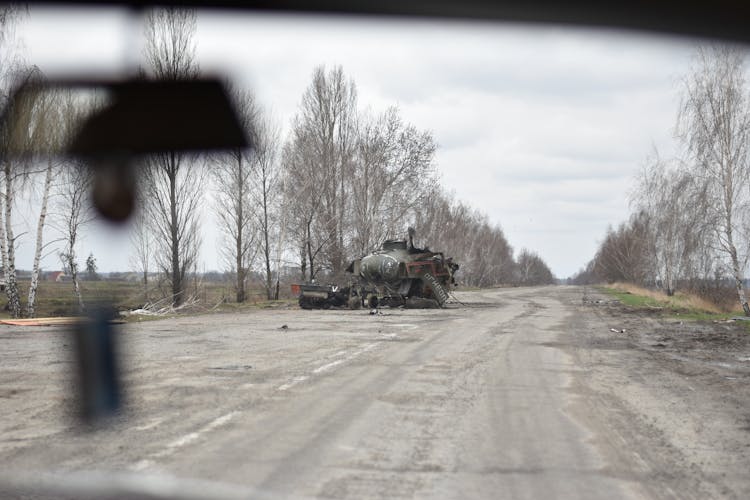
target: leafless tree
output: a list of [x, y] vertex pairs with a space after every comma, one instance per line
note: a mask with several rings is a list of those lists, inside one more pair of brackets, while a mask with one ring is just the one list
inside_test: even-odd
[[653, 251], [651, 245], [651, 221], [648, 213], [642, 211], [632, 214], [629, 220], [621, 224], [615, 229], [610, 227], [594, 258], [593, 267], [594, 274], [601, 280], [608, 282], [628, 282], [641, 285], [653, 285], [652, 266]]
[[36, 298], [41, 268], [40, 265], [43, 252], [46, 246], [44, 239], [44, 231], [47, 219], [48, 205], [53, 181], [56, 175], [56, 167], [55, 163], [52, 159], [48, 159], [44, 175], [44, 181], [41, 195], [42, 197], [37, 222], [35, 246], [31, 277], [28, 293], [26, 312], [29, 318], [35, 317]]
[[[51, 151], [62, 151], [65, 147], [65, 143], [72, 133], [82, 113], [71, 94], [59, 91], [50, 91], [41, 96], [38, 100], [39, 116], [43, 129], [42, 136], [45, 143], [44, 147]], [[37, 221], [36, 236], [32, 271], [26, 310], [28, 317], [35, 317], [36, 297], [39, 281], [41, 257], [45, 249], [51, 242], [44, 243], [44, 231], [47, 220], [49, 200], [52, 194], [52, 187], [60, 167], [61, 159], [53, 154], [49, 154], [43, 160], [46, 165], [43, 172], [44, 179], [41, 189], [41, 199]]]
[[[229, 154], [218, 155], [212, 158], [217, 214], [220, 230], [226, 242], [222, 247], [228, 265], [235, 278], [236, 301], [240, 303], [246, 301], [246, 288], [248, 275], [255, 256], [258, 233], [253, 200], [253, 185], [255, 181], [253, 167], [255, 149], [235, 149]], [[253, 96], [247, 91], [236, 89], [232, 92], [235, 103], [235, 109], [244, 129], [251, 131], [253, 148], [257, 148], [259, 141], [256, 126], [258, 111]]]
[[524, 248], [520, 253], [517, 260], [518, 284], [522, 286], [533, 286], [550, 284], [554, 284], [555, 280], [554, 275], [541, 257], [536, 253]]
[[[8, 306], [13, 317], [19, 317], [21, 313], [21, 304], [16, 275], [15, 259], [16, 255], [17, 239], [14, 222], [14, 211], [17, 201], [16, 197], [24, 188], [34, 170], [34, 162], [26, 155], [19, 156], [8, 153], [12, 151], [32, 153], [42, 147], [42, 143], [46, 140], [45, 134], [44, 117], [46, 105], [35, 92], [24, 92], [17, 95], [12, 101], [7, 103], [5, 111], [8, 117], [10, 126], [4, 127], [0, 131], [0, 149], [2, 149], [2, 216], [0, 216], [0, 245], [8, 299]], [[16, 79], [18, 88], [24, 88], [43, 78], [38, 68], [21, 66], [16, 69]]]
[[78, 276], [77, 247], [82, 228], [92, 220], [93, 213], [89, 198], [93, 179], [92, 171], [86, 166], [77, 162], [70, 162], [65, 164], [60, 175], [61, 181], [59, 188], [58, 203], [58, 227], [64, 238], [65, 243], [64, 248], [60, 255], [61, 259], [69, 270], [75, 294], [81, 311], [85, 309]]
[[170, 152], [157, 155], [151, 160], [143, 175], [145, 195], [148, 200], [146, 207], [150, 225], [154, 232], [154, 240], [156, 244], [155, 261], [160, 272], [164, 273], [170, 285], [173, 306], [184, 302], [187, 288], [186, 275], [196, 265], [200, 242], [200, 206], [202, 199], [202, 189], [205, 182], [205, 171], [199, 170], [193, 165], [187, 165], [188, 160], [176, 152]]
[[[327, 71], [321, 66], [314, 69], [312, 81], [304, 93], [299, 112], [294, 121], [292, 137], [286, 148], [293, 149], [287, 157], [302, 161], [288, 162], [285, 168], [294, 177], [312, 182], [308, 188], [318, 191], [305, 198], [296, 197], [302, 204], [315, 209], [316, 213], [306, 225], [303, 232], [309, 238], [319, 230], [325, 234], [323, 249], [327, 265], [335, 275], [344, 269], [346, 238], [345, 228], [348, 204], [347, 195], [347, 181], [355, 145], [356, 99], [356, 89], [354, 83], [346, 78], [340, 66]], [[312, 256], [311, 250], [318, 243], [308, 240], [302, 245], [308, 248], [308, 258]], [[305, 184], [297, 184], [300, 190], [308, 189]], [[314, 275], [314, 264], [310, 262], [310, 272]], [[318, 224], [318, 228], [312, 228], [312, 224]]]
[[22, 149], [30, 146], [29, 141], [34, 126], [33, 99], [11, 102], [10, 97], [14, 90], [21, 84], [37, 79], [40, 73], [34, 68], [29, 68], [20, 60], [16, 45], [15, 28], [20, 8], [13, 5], [0, 6], [0, 110], [11, 118], [0, 131], [0, 158], [3, 174], [2, 205], [0, 219], [0, 253], [2, 257], [2, 269], [5, 280], [5, 288], [8, 299], [8, 306], [13, 316], [18, 317], [21, 313], [21, 305], [16, 278], [15, 261], [16, 238], [14, 231], [12, 214], [15, 201], [14, 195], [18, 188], [18, 181], [27, 178], [26, 164], [19, 165], [18, 159], [9, 154], [11, 149]]
[[0, 8], [0, 110], [5, 106], [5, 101], [9, 96], [11, 88], [14, 82], [13, 74], [16, 68], [19, 64], [19, 56], [17, 44], [18, 40], [15, 34], [15, 28], [20, 15], [25, 9], [18, 4], [3, 4]]
[[[91, 168], [82, 161], [69, 159], [60, 166], [58, 192], [56, 196], [57, 202], [56, 225], [64, 243], [63, 249], [60, 253], [60, 257], [70, 276], [76, 298], [81, 312], [86, 308], [81, 291], [78, 272], [77, 249], [83, 227], [92, 221], [94, 215], [90, 198], [94, 176]], [[83, 120], [98, 104], [96, 96], [87, 97], [66, 93], [61, 96], [61, 110], [58, 121], [59, 132], [63, 137], [62, 142], [70, 138]]]
[[513, 251], [500, 227], [466, 204], [455, 201], [440, 189], [435, 174], [434, 157], [437, 146], [430, 132], [419, 130], [403, 121], [397, 108], [393, 106], [380, 115], [363, 114], [357, 110], [354, 83], [346, 80], [340, 67], [328, 72], [321, 67], [314, 71], [312, 84], [307, 88], [282, 154], [284, 206], [283, 213], [289, 221], [290, 238], [298, 251], [302, 278], [312, 280], [322, 271], [335, 275], [341, 271], [347, 254], [361, 255], [375, 248], [386, 238], [405, 237], [407, 227], [416, 226], [419, 245], [435, 247], [461, 264], [461, 280], [469, 285], [485, 286], [512, 282], [514, 266]]
[[[21, 314], [21, 303], [15, 275], [15, 261], [17, 241], [20, 235], [16, 234], [14, 211], [18, 200], [29, 197], [37, 188], [38, 181], [42, 179], [38, 213], [32, 270], [26, 312], [29, 317], [34, 317], [42, 253], [51, 242], [44, 243], [44, 230], [47, 223], [48, 211], [52, 188], [61, 159], [49, 153], [62, 151], [82, 112], [80, 104], [68, 93], [49, 90], [36, 92], [32, 89], [45, 79], [39, 68], [26, 66], [18, 59], [8, 55], [9, 51], [4, 51], [2, 56], [3, 62], [3, 84], [11, 81], [24, 92], [16, 94], [13, 101], [4, 102], [11, 126], [4, 128], [0, 134], [3, 151], [3, 208], [0, 220], [0, 245], [7, 284], [6, 289], [9, 299], [9, 307], [14, 317]], [[9, 35], [4, 30], [12, 23], [12, 18], [22, 9], [4, 8], [0, 10], [0, 45], [9, 42]]]
[[193, 10], [170, 7], [151, 10], [145, 16], [145, 44], [144, 53], [146, 61], [146, 71], [152, 74], [157, 78], [167, 80], [177, 80], [196, 77], [199, 73], [199, 67], [195, 59], [196, 48], [194, 39], [197, 27], [197, 13]]
[[290, 236], [299, 252], [301, 279], [314, 280], [322, 267], [318, 258], [326, 244], [330, 235], [324, 230], [327, 225], [320, 222], [323, 217], [321, 207], [323, 203], [323, 191], [320, 187], [321, 178], [325, 173], [309, 164], [308, 157], [312, 148], [309, 131], [301, 127], [294, 127], [290, 138], [283, 148], [282, 159], [284, 180], [283, 185], [284, 212], [290, 223]]
[[[184, 301], [187, 284], [185, 280], [188, 271], [195, 266], [198, 254], [200, 205], [204, 183], [205, 171], [196, 167], [195, 162], [179, 153], [171, 151], [154, 155], [146, 162], [144, 178], [145, 198], [149, 201], [146, 209], [155, 232], [157, 246], [156, 263], [169, 279], [173, 305], [179, 305]], [[146, 71], [159, 79], [172, 80], [193, 78], [198, 75], [199, 69], [195, 59], [194, 33], [198, 22], [195, 11], [166, 8], [149, 11], [145, 21], [145, 57], [147, 64]]]
[[710, 238], [708, 225], [705, 219], [706, 203], [704, 185], [696, 180], [691, 173], [677, 162], [670, 162], [659, 157], [656, 151], [641, 172], [632, 199], [637, 211], [648, 212], [649, 222], [649, 252], [652, 256], [653, 272], [657, 281], [668, 295], [673, 295], [679, 282], [685, 282], [696, 277], [701, 273], [698, 256], [704, 252]]
[[354, 160], [355, 168], [351, 170], [351, 205], [354, 253], [360, 255], [375, 248], [385, 239], [402, 232], [412, 221], [414, 211], [420, 207], [436, 182], [435, 168], [433, 161], [436, 147], [431, 133], [417, 130], [414, 126], [403, 124], [398, 108], [392, 107], [375, 119], [368, 116], [361, 117], [358, 126], [356, 154]]
[[678, 131], [686, 150], [688, 164], [692, 165], [695, 177], [705, 184], [708, 201], [706, 207], [710, 225], [714, 230], [714, 238], [719, 248], [729, 261], [739, 301], [746, 315], [750, 317], [750, 308], [745, 294], [743, 273], [747, 260], [747, 249], [748, 235], [742, 231], [748, 227], [748, 196], [750, 167], [748, 151], [750, 147], [750, 112], [745, 76], [744, 56], [741, 49], [727, 46], [714, 46], [699, 49], [691, 72], [684, 81], [678, 125]]
[[470, 283], [475, 286], [486, 287], [511, 282], [516, 265], [513, 259], [513, 250], [500, 227], [490, 223], [485, 215], [478, 214], [477, 218], [472, 222], [468, 258], [467, 262], [468, 266], [467, 273], [471, 279]]
[[130, 265], [133, 270], [141, 275], [144, 303], [149, 303], [149, 273], [152, 263], [154, 247], [153, 234], [149, 224], [149, 218], [147, 214], [143, 209], [145, 202], [141, 201], [138, 204], [139, 208], [134, 215], [130, 236], [130, 240], [132, 251], [130, 258]]
[[259, 246], [264, 268], [266, 293], [269, 300], [278, 299], [279, 287], [279, 269], [272, 269], [272, 260], [274, 252], [279, 253], [281, 241], [280, 199], [281, 195], [279, 157], [279, 150], [280, 138], [278, 130], [266, 113], [258, 113], [254, 126], [254, 145], [251, 166], [254, 179], [252, 192], [253, 196], [253, 203], [256, 208], [256, 217], [259, 234]]
[[446, 194], [439, 187], [433, 187], [415, 214], [415, 225], [420, 242], [453, 258], [460, 266], [459, 282], [468, 286], [490, 286], [512, 283], [515, 264], [513, 257], [513, 250], [500, 227], [491, 223], [486, 216], [476, 210]]
[[[62, 135], [58, 133], [56, 121], [60, 118], [56, 92], [32, 92], [29, 87], [41, 82], [44, 77], [38, 68], [26, 65], [20, 55], [14, 30], [17, 19], [26, 9], [18, 6], [0, 6], [0, 106], [10, 119], [0, 133], [0, 155], [3, 172], [2, 215], [0, 219], [0, 245], [10, 311], [13, 316], [21, 316], [21, 302], [16, 279], [15, 259], [18, 239], [21, 235], [16, 233], [15, 207], [21, 201], [35, 196], [29, 196], [36, 190], [39, 178], [43, 178], [41, 189], [32, 271], [26, 312], [30, 317], [34, 316], [36, 293], [40, 269], [41, 254], [46, 245], [43, 240], [47, 214], [47, 207], [57, 161], [50, 157], [46, 157], [46, 166], [42, 167], [39, 152], [58, 148]], [[12, 92], [25, 87], [26, 92], [17, 95], [13, 101], [9, 99]]]

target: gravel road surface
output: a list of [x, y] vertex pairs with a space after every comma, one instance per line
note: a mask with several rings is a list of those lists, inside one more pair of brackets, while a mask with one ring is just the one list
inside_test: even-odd
[[[70, 333], [59, 327], [0, 327], [0, 484], [0, 497], [43, 498], [51, 482], [72, 497], [86, 497], [85, 478], [105, 478], [97, 488], [146, 485], [153, 479], [175, 482], [174, 497], [194, 497], [309, 498], [750, 498], [750, 335], [738, 325], [696, 326], [628, 313], [575, 286], [458, 292], [458, 302], [443, 310], [386, 309], [373, 316], [366, 310], [305, 311], [289, 308], [183, 317], [118, 326], [127, 400], [123, 415], [104, 429], [85, 431], [73, 418], [74, 381], [69, 353]], [[46, 486], [28, 489], [29, 477], [47, 478]], [[101, 497], [104, 490], [92, 488], [88, 496]]]

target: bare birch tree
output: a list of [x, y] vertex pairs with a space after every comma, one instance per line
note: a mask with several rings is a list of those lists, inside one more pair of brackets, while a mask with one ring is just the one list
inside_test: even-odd
[[651, 242], [651, 222], [649, 214], [644, 211], [632, 213], [629, 220], [619, 225], [616, 229], [610, 227], [593, 260], [592, 269], [595, 275], [606, 282], [628, 282], [641, 285], [653, 285], [653, 252]]
[[744, 78], [745, 70], [743, 53], [740, 49], [727, 46], [716, 46], [699, 49], [692, 71], [684, 82], [678, 129], [695, 176], [705, 184], [709, 202], [706, 206], [708, 216], [718, 248], [728, 259], [740, 303], [746, 316], [750, 316], [750, 311], [744, 287], [744, 270], [747, 260], [747, 249], [748, 235], [742, 232], [747, 226], [750, 165], [748, 151], [750, 147], [750, 113], [747, 88]]
[[[198, 254], [200, 205], [204, 181], [204, 171], [196, 166], [194, 161], [177, 152], [167, 152], [154, 155], [147, 162], [144, 178], [144, 187], [148, 201], [147, 211], [155, 232], [157, 246], [156, 263], [170, 282], [173, 305], [180, 305], [184, 300], [187, 287], [186, 275], [196, 264]], [[146, 70], [158, 79], [173, 80], [195, 78], [199, 71], [195, 56], [195, 44], [194, 39], [197, 23], [195, 11], [166, 8], [151, 11], [147, 14], [145, 24], [145, 56], [147, 64]]]
[[700, 254], [710, 239], [709, 229], [705, 219], [706, 203], [703, 184], [697, 181], [690, 172], [661, 158], [655, 153], [640, 174], [635, 192], [632, 199], [637, 211], [645, 211], [649, 217], [648, 250], [652, 257], [655, 278], [669, 297], [674, 294], [679, 282], [693, 278], [702, 272], [696, 265], [696, 254]]
[[534, 286], [550, 284], [554, 284], [555, 280], [554, 275], [541, 257], [536, 253], [524, 248], [520, 253], [517, 259], [518, 284], [522, 286]]
[[[18, 161], [9, 154], [11, 148], [22, 148], [28, 145], [28, 127], [33, 125], [32, 111], [33, 103], [28, 99], [23, 102], [11, 102], [10, 98], [14, 88], [26, 81], [34, 80], [38, 74], [35, 68], [28, 68], [21, 62], [16, 48], [15, 26], [20, 8], [12, 5], [0, 6], [0, 110], [11, 118], [10, 122], [18, 125], [13, 132], [7, 125], [0, 130], [0, 161], [2, 161], [2, 201], [0, 208], [0, 251], [6, 294], [8, 298], [8, 307], [13, 317], [19, 317], [21, 313], [21, 306], [16, 277], [15, 262], [16, 237], [13, 233], [13, 218], [14, 194], [17, 189], [16, 182], [19, 172]], [[20, 178], [25, 177], [25, 173], [21, 173]]]
[[483, 287], [512, 282], [515, 265], [513, 258], [513, 249], [508, 243], [501, 228], [490, 223], [486, 215], [475, 213], [468, 225], [470, 235], [466, 243], [468, 248], [464, 253], [466, 266], [462, 266], [471, 285]]
[[77, 247], [81, 233], [81, 229], [93, 219], [93, 213], [90, 201], [90, 195], [93, 178], [91, 170], [85, 165], [75, 162], [69, 162], [62, 168], [60, 190], [58, 198], [59, 202], [59, 230], [63, 236], [65, 244], [60, 256], [69, 271], [75, 295], [77, 299], [80, 311], [84, 311], [85, 306], [81, 291], [78, 272]]
[[[56, 224], [64, 242], [64, 246], [59, 256], [70, 276], [80, 313], [86, 309], [80, 285], [77, 250], [83, 228], [93, 220], [94, 214], [91, 202], [91, 194], [94, 177], [91, 168], [80, 160], [67, 160], [60, 166], [57, 199], [57, 220]], [[57, 123], [59, 128], [57, 132], [61, 135], [61, 145], [72, 137], [78, 127], [89, 113], [99, 105], [95, 94], [89, 98], [71, 93], [66, 93], [61, 96], [61, 110]]]
[[[46, 168], [39, 169], [36, 163], [38, 156], [35, 150], [56, 149], [60, 136], [52, 125], [55, 120], [54, 113], [58, 111], [53, 93], [26, 93], [11, 103], [8, 99], [14, 86], [38, 83], [43, 77], [38, 68], [25, 66], [22, 61], [17, 50], [14, 29], [18, 16], [26, 9], [18, 6], [0, 6], [0, 108], [9, 113], [13, 130], [6, 128], [0, 133], [1, 150], [0, 156], [3, 160], [3, 183], [4, 187], [2, 216], [0, 216], [0, 244], [4, 274], [7, 284], [6, 290], [9, 300], [9, 307], [13, 316], [19, 316], [21, 312], [21, 303], [16, 279], [15, 260], [17, 237], [14, 228], [14, 206], [23, 190], [33, 188], [39, 172], [43, 174], [40, 208], [36, 226], [36, 238], [26, 312], [29, 317], [34, 317], [41, 256], [45, 245], [43, 238], [47, 215], [47, 207], [55, 169], [55, 159], [46, 158]], [[9, 147], [25, 153], [21, 158], [9, 155]]]
[[491, 223], [487, 217], [466, 204], [456, 200], [435, 185], [430, 191], [415, 214], [415, 226], [419, 240], [453, 258], [460, 266], [459, 282], [471, 286], [489, 286], [512, 283], [515, 264], [513, 258], [513, 250], [500, 227]]
[[[0, 247], [6, 284], [5, 288], [8, 299], [8, 306], [13, 317], [19, 317], [21, 313], [21, 304], [16, 275], [16, 257], [17, 237], [15, 233], [14, 212], [17, 201], [16, 197], [25, 187], [26, 183], [34, 171], [34, 162], [27, 157], [19, 157], [9, 154], [9, 151], [26, 152], [32, 153], [43, 145], [46, 129], [44, 125], [45, 104], [36, 93], [27, 92], [18, 95], [13, 101], [6, 104], [6, 111], [11, 126], [0, 129], [0, 147], [2, 151], [2, 213], [0, 223]], [[16, 76], [19, 89], [42, 79], [42, 75], [38, 68], [21, 66], [17, 69]]]
[[36, 311], [36, 299], [41, 268], [40, 265], [43, 251], [46, 246], [44, 242], [44, 229], [46, 224], [49, 200], [53, 181], [55, 177], [56, 167], [53, 160], [49, 159], [45, 170], [43, 187], [42, 188], [42, 196], [37, 223], [35, 245], [31, 277], [28, 293], [26, 312], [27, 317], [31, 318], [35, 317]]
[[[49, 244], [44, 242], [44, 230], [47, 222], [48, 208], [53, 183], [59, 169], [59, 160], [51, 155], [45, 158], [44, 179], [41, 192], [41, 199], [37, 221], [36, 234], [33, 263], [26, 310], [27, 316], [33, 318], [36, 313], [36, 299], [41, 269], [40, 265], [43, 251]], [[50, 151], [58, 151], [63, 149], [65, 140], [73, 123], [73, 117], [67, 116], [73, 109], [70, 96], [59, 93], [48, 93], [41, 104], [40, 116], [43, 121], [43, 136]]]

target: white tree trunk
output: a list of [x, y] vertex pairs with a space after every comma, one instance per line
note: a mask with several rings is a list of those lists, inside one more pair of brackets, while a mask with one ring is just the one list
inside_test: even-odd
[[35, 317], [35, 300], [39, 279], [41, 254], [44, 246], [43, 241], [43, 231], [47, 214], [47, 207], [52, 180], [52, 162], [49, 161], [46, 174], [42, 202], [37, 227], [36, 243], [32, 273], [28, 296], [27, 311], [27, 316], [31, 318]]
[[77, 265], [75, 261], [75, 254], [73, 248], [74, 243], [71, 241], [70, 251], [68, 254], [68, 263], [71, 273], [71, 279], [73, 283], [74, 292], [78, 301], [80, 313], [85, 311], [85, 307], [81, 292], [78, 278]]
[[730, 228], [726, 231], [728, 244], [727, 245], [731, 260], [733, 275], [738, 295], [738, 299], [743, 309], [744, 316], [750, 316], [750, 307], [747, 300], [744, 288], [744, 281], [735, 245], [733, 239], [733, 235], [731, 229], [731, 226], [727, 226]]
[[14, 200], [14, 195], [12, 173], [11, 165], [6, 161], [5, 168], [5, 200], [4, 215], [5, 219], [4, 223], [5, 227], [5, 245], [3, 258], [5, 265], [6, 292], [8, 297], [8, 306], [11, 314], [15, 319], [21, 316], [21, 307], [20, 300], [16, 278], [15, 261], [15, 238], [12, 225], [12, 208]]
[[4, 197], [0, 202], [0, 251], [2, 262], [3, 279], [7, 276], [8, 257], [7, 248], [5, 227], [4, 220]]

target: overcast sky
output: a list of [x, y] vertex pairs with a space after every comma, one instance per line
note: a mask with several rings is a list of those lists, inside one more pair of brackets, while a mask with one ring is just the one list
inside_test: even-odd
[[[695, 44], [685, 40], [611, 32], [501, 24], [363, 20], [348, 18], [294, 17], [200, 12], [197, 42], [201, 69], [227, 75], [241, 85], [249, 86], [283, 129], [287, 129], [316, 65], [340, 65], [357, 84], [360, 107], [377, 112], [398, 104], [405, 120], [433, 132], [439, 147], [436, 158], [443, 185], [457, 197], [488, 215], [492, 222], [501, 226], [515, 250], [525, 247], [539, 252], [558, 277], [568, 277], [585, 264], [593, 255], [608, 225], [622, 222], [629, 213], [627, 199], [634, 175], [655, 146], [666, 156], [672, 152], [679, 79], [687, 70]], [[140, 61], [140, 19], [115, 11], [58, 11], [33, 9], [18, 31], [28, 60], [50, 74], [73, 71], [120, 73]], [[80, 251], [84, 256], [93, 251], [102, 271], [128, 269], [127, 239], [97, 226], [88, 232]], [[215, 233], [207, 230], [203, 247], [204, 270], [220, 268]], [[22, 250], [20, 268], [31, 264]], [[60, 266], [51, 257], [46, 267]]]

